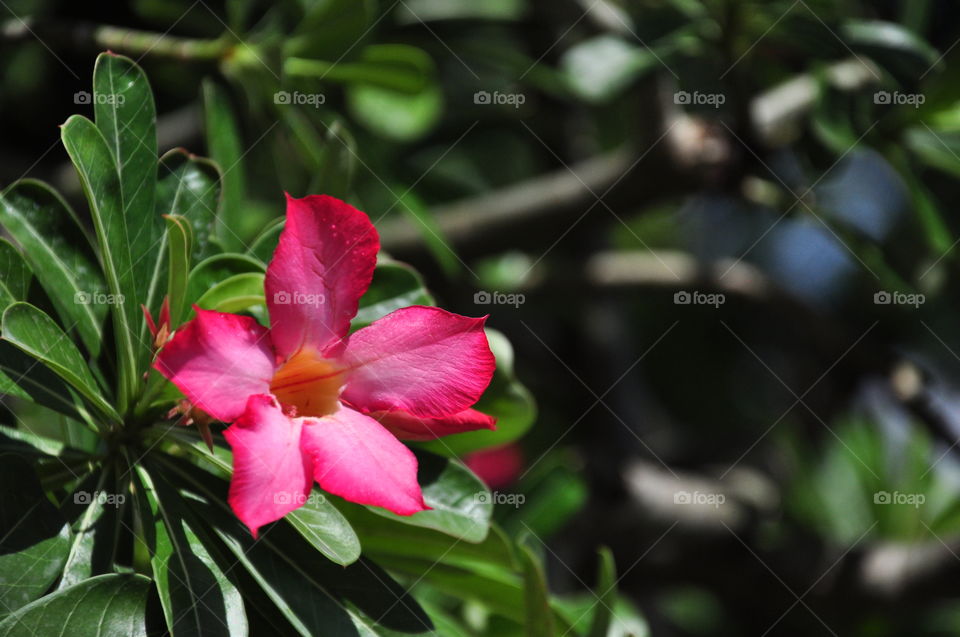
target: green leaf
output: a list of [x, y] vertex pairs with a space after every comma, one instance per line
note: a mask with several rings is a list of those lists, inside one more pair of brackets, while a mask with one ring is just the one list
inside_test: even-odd
[[168, 275], [167, 294], [169, 299], [170, 317], [170, 328], [174, 329], [180, 325], [180, 319], [184, 310], [190, 269], [192, 237], [191, 228], [187, 219], [177, 215], [166, 215], [165, 219], [167, 227], [167, 235], [166, 244], [168, 249], [167, 268]]
[[904, 140], [907, 147], [917, 155], [925, 164], [945, 172], [954, 177], [960, 177], [960, 132], [937, 132], [925, 127], [917, 126], [904, 131]]
[[221, 542], [271, 600], [298, 633], [307, 637], [317, 634], [356, 637], [356, 632], [346, 612], [335, 598], [312, 578], [312, 574], [305, 571], [301, 562], [292, 562], [276, 551], [270, 540], [274, 530], [262, 534], [259, 541], [254, 541], [250, 534], [225, 506], [226, 485], [219, 485], [220, 481], [205, 474], [199, 476], [180, 473], [192, 482], [192, 490], [205, 501], [187, 501], [194, 516], [202, 516]]
[[443, 111], [443, 95], [438, 85], [431, 80], [419, 93], [411, 94], [370, 85], [352, 85], [346, 89], [347, 107], [351, 114], [359, 123], [372, 132], [386, 139], [398, 142], [412, 142], [426, 135], [438, 123]]
[[155, 544], [151, 557], [151, 564], [168, 628], [174, 635], [222, 635], [228, 637], [246, 636], [248, 632], [247, 621], [240, 592], [211, 556], [187, 521], [186, 505], [177, 493], [162, 482], [154, 483], [149, 473], [141, 466], [137, 471], [146, 490], [146, 495], [153, 515]]
[[361, 552], [361, 543], [349, 522], [321, 493], [315, 489], [304, 505], [288, 514], [285, 518], [311, 545], [335, 563], [346, 566], [359, 559]]
[[[46, 496], [30, 464], [14, 454], [1, 454], [0, 459], [0, 513], [0, 616], [23, 607], [43, 594], [59, 575], [67, 558], [70, 542], [70, 527]], [[8, 623], [1, 622], [0, 629]]]
[[116, 265], [131, 268], [129, 279], [122, 271], [120, 275], [129, 298], [135, 302], [128, 312], [129, 316], [136, 317], [141, 302], [152, 308], [159, 305], [156, 297], [149, 297], [149, 282], [161, 254], [158, 249], [162, 236], [162, 224], [155, 210], [158, 155], [156, 133], [156, 111], [151, 87], [143, 70], [131, 59], [108, 52], [98, 55], [93, 76], [93, 100], [96, 126], [102, 134], [114, 158], [120, 187], [125, 246], [118, 241], [110, 246], [114, 253], [126, 248], [133, 257], [128, 261], [119, 259]]
[[102, 395], [80, 352], [73, 343], [52, 319], [34, 306], [20, 302], [12, 305], [4, 312], [2, 323], [2, 338], [43, 363], [82, 395], [104, 415], [116, 422], [122, 421], [115, 409]]
[[4, 238], [0, 237], [0, 311], [5, 310], [8, 305], [16, 301], [22, 301], [26, 299], [32, 274], [30, 267], [26, 262], [15, 246]]
[[553, 637], [557, 634], [554, 616], [550, 606], [549, 592], [547, 588], [545, 575], [537, 557], [528, 546], [520, 545], [520, 558], [523, 568], [524, 577], [525, 633], [528, 637]]
[[343, 600], [351, 603], [384, 627], [405, 632], [416, 632], [430, 629], [430, 620], [412, 597], [378, 566], [362, 559], [357, 563], [344, 567], [332, 562], [318, 552], [290, 525], [277, 523], [263, 530], [258, 541], [252, 542], [249, 532], [235, 517], [226, 504], [227, 483], [180, 461], [168, 465], [192, 482], [191, 489], [204, 500], [194, 503], [207, 520], [211, 520], [217, 534], [301, 634], [317, 621], [321, 621], [322, 629], [313, 628], [315, 634], [332, 635], [357, 635], [343, 604]]
[[372, 0], [317, 0], [308, 4], [309, 8], [291, 36], [284, 41], [283, 58], [298, 56], [312, 58], [337, 60], [346, 54], [369, 34], [369, 25], [373, 20], [377, 10], [377, 4]]
[[95, 357], [99, 355], [101, 346], [101, 329], [108, 305], [88, 302], [100, 297], [105, 288], [96, 258], [89, 244], [83, 237], [81, 226], [74, 213], [60, 196], [46, 184], [32, 180], [23, 180], [10, 185], [0, 196], [0, 223], [19, 245], [26, 260], [69, 331], [75, 330], [87, 350]]
[[219, 167], [221, 176], [223, 195], [222, 207], [217, 221], [215, 235], [222, 246], [228, 250], [237, 250], [244, 247], [240, 237], [243, 233], [241, 216], [245, 199], [243, 153], [239, 127], [225, 90], [211, 80], [204, 80], [203, 87], [205, 137], [209, 154]]
[[434, 305], [435, 301], [426, 289], [422, 278], [416, 270], [405, 264], [388, 260], [381, 257], [375, 269], [371, 285], [360, 300], [358, 312], [351, 325], [352, 329], [357, 329], [374, 321], [398, 309], [412, 305]]
[[418, 455], [419, 466], [418, 479], [422, 489], [424, 500], [432, 509], [409, 516], [400, 516], [378, 507], [369, 507], [372, 512], [401, 523], [433, 529], [467, 542], [481, 542], [487, 537], [493, 508], [492, 497], [484, 484], [460, 462], [420, 451]]
[[613, 553], [607, 547], [601, 547], [599, 551], [599, 562], [596, 591], [597, 601], [587, 637], [607, 637], [613, 616], [613, 608], [616, 604], [617, 594], [616, 569]]
[[[120, 412], [125, 410], [138, 385], [138, 361], [149, 352], [147, 346], [136, 338], [142, 319], [139, 304], [146, 302], [146, 288], [152, 274], [153, 259], [146, 258], [135, 267], [134, 261], [148, 252], [157, 250], [150, 233], [139, 226], [149, 224], [148, 219], [137, 219], [132, 210], [129, 215], [122, 196], [120, 172], [114, 154], [100, 130], [88, 119], [74, 115], [62, 126], [61, 135], [64, 144], [79, 174], [87, 198], [100, 246], [102, 264], [106, 275], [107, 287], [114, 296], [112, 310], [119, 368], [119, 387], [118, 404]], [[143, 217], [154, 217], [152, 202], [149, 213], [142, 213]], [[149, 262], [151, 269], [143, 268]]]
[[567, 84], [573, 93], [591, 102], [604, 102], [612, 99], [635, 80], [660, 63], [652, 49], [633, 45], [616, 36], [610, 35], [600, 35], [583, 41], [569, 48], [564, 54], [560, 62], [560, 66]]
[[264, 305], [264, 274], [257, 272], [251, 272], [234, 275], [216, 284], [205, 292], [195, 303], [203, 309], [215, 310], [223, 312], [236, 313], [248, 310], [251, 306]]
[[193, 261], [198, 262], [214, 253], [214, 247], [210, 240], [215, 228], [221, 189], [220, 168], [211, 160], [193, 155], [182, 149], [174, 149], [163, 155], [160, 160], [157, 200], [157, 212], [162, 215], [176, 215], [188, 219], [193, 239], [191, 257]]
[[391, 90], [409, 93], [416, 93], [424, 89], [435, 72], [433, 60], [426, 52], [419, 48], [402, 44], [374, 44], [364, 48], [356, 62], [332, 62], [321, 60], [291, 57], [284, 60], [284, 71], [286, 75], [321, 79], [327, 82], [335, 82], [347, 84], [359, 83], [372, 85]]
[[[120, 502], [116, 499], [111, 500], [104, 496], [117, 494], [117, 482], [112, 470], [107, 469], [82, 482], [73, 494], [73, 507], [80, 511], [72, 525], [73, 532], [69, 552], [57, 590], [62, 590], [95, 576], [113, 571], [113, 555], [120, 523]], [[67, 510], [72, 506], [68, 503]]]
[[187, 298], [186, 307], [195, 303], [208, 291], [222, 281], [234, 275], [245, 273], [263, 273], [265, 268], [263, 264], [255, 258], [241, 254], [228, 253], [211, 257], [198, 264], [191, 272], [188, 279]]
[[262, 230], [260, 234], [255, 238], [247, 253], [264, 264], [270, 261], [279, 241], [279, 237], [285, 225], [285, 218], [279, 218]]
[[75, 419], [83, 421], [89, 420], [85, 407], [77, 394], [53, 372], [45, 366], [36, 364], [36, 359], [10, 344], [0, 339], [0, 394], [11, 395], [43, 406]]
[[899, 24], [875, 20], [851, 20], [842, 26], [840, 34], [854, 52], [867, 55], [895, 76], [909, 82], [916, 81], [917, 76], [925, 74], [939, 62], [940, 54], [936, 49], [915, 33]]
[[42, 598], [14, 612], [0, 623], [0, 637], [36, 637], [40, 635], [74, 635], [86, 637], [114, 637], [121, 634], [127, 637], [146, 637], [146, 603], [151, 581], [142, 575], [132, 574], [108, 574], [95, 577], [71, 587]]

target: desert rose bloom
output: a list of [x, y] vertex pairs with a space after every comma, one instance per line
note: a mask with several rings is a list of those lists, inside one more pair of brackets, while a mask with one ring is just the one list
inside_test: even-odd
[[350, 323], [373, 275], [380, 240], [366, 214], [335, 198], [321, 195], [287, 199], [286, 224], [266, 273], [265, 290], [271, 326], [265, 329], [252, 318], [195, 308], [196, 318], [179, 328], [157, 357], [154, 367], [174, 383], [194, 405], [221, 421], [234, 423], [223, 433], [233, 450], [234, 471], [229, 494], [231, 508], [256, 537], [258, 529], [302, 505], [316, 480], [322, 489], [357, 503], [379, 506], [404, 516], [426, 509], [417, 480], [417, 459], [399, 439], [421, 440], [494, 426], [494, 419], [471, 408], [489, 384], [496, 364], [483, 330], [485, 318], [467, 318], [435, 307], [415, 306], [399, 309], [350, 335]]

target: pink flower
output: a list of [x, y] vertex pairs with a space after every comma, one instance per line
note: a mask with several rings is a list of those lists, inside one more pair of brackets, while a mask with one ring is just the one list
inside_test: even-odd
[[338, 199], [322, 195], [295, 199], [287, 196], [287, 222], [266, 274], [265, 291], [272, 327], [264, 328], [252, 318], [196, 308], [196, 318], [179, 328], [158, 356], [154, 367], [172, 381], [195, 406], [219, 420], [233, 423], [223, 434], [233, 450], [234, 470], [229, 495], [230, 506], [256, 537], [259, 527], [280, 518], [305, 502], [315, 480], [323, 489], [357, 503], [379, 506], [404, 516], [427, 509], [417, 479], [417, 458], [397, 438], [420, 440], [494, 426], [494, 419], [471, 408], [490, 382], [496, 364], [483, 330], [485, 319], [460, 316], [435, 307], [415, 306], [400, 309], [351, 334], [350, 323], [373, 276], [380, 239], [366, 215]]

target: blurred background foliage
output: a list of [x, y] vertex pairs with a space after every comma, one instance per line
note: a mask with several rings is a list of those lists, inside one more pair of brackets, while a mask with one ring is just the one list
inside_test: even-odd
[[[529, 429], [538, 397], [537, 427], [487, 466], [514, 470], [486, 474], [502, 497], [495, 514], [508, 535], [525, 538], [545, 558], [551, 590], [569, 594], [595, 582], [596, 545], [611, 546], [623, 591], [658, 635], [960, 635], [960, 605], [953, 585], [960, 571], [959, 374], [957, 201], [960, 172], [960, 6], [945, 0], [828, 1], [824, 0], [466, 0], [134, 1], [127, 4], [7, 0], [0, 43], [0, 179], [5, 185], [26, 174], [50, 180], [75, 198], [80, 194], [51, 124], [76, 111], [95, 52], [108, 48], [139, 60], [156, 90], [161, 150], [178, 146], [213, 157], [223, 173], [223, 248], [268, 259], [279, 230], [280, 190], [343, 196], [376, 219], [386, 252], [417, 267], [443, 306], [467, 314], [491, 313], [490, 324], [513, 341], [497, 354], [511, 432]], [[494, 600], [470, 599], [444, 634], [508, 634]], [[417, 585], [443, 616], [456, 572]], [[647, 634], [638, 614], [616, 605], [620, 634]], [[677, 292], [724, 294], [720, 306], [676, 303]], [[724, 494], [723, 504], [683, 504], [681, 493]], [[489, 444], [469, 435], [447, 441], [459, 455]], [[568, 600], [561, 612], [573, 623], [590, 596]], [[512, 303], [485, 303], [479, 294], [519, 294]]]

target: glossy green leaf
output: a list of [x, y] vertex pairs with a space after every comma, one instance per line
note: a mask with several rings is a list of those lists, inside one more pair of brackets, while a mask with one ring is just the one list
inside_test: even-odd
[[378, 507], [370, 507], [371, 511], [401, 523], [433, 529], [468, 542], [483, 542], [489, 530], [493, 506], [492, 497], [484, 483], [458, 461], [426, 453], [418, 453], [419, 468], [418, 479], [422, 489], [424, 500], [431, 509], [408, 516], [399, 516]]
[[425, 287], [422, 277], [416, 270], [404, 264], [386, 260], [382, 256], [375, 269], [371, 285], [360, 300], [358, 312], [351, 325], [355, 329], [368, 324], [398, 309], [412, 305], [434, 305], [435, 301]]
[[[118, 403], [121, 411], [125, 410], [139, 380], [138, 363], [149, 351], [146, 344], [137, 338], [142, 320], [140, 304], [146, 301], [147, 288], [152, 272], [153, 259], [144, 259], [141, 265], [134, 266], [135, 260], [146, 252], [158, 250], [150, 232], [142, 229], [133, 211], [128, 211], [122, 198], [121, 177], [114, 152], [100, 130], [88, 119], [74, 114], [61, 128], [62, 140], [80, 176], [88, 202], [100, 246], [101, 259], [106, 277], [107, 287], [113, 296], [112, 311], [120, 377]], [[152, 199], [149, 214], [140, 212], [145, 216], [153, 216]]]
[[[126, 248], [133, 257], [129, 260], [117, 259], [117, 267], [130, 268], [129, 278], [121, 271], [120, 278], [127, 294], [134, 302], [134, 307], [128, 309], [127, 315], [135, 320], [141, 302], [152, 308], [159, 306], [159, 290], [150, 290], [149, 284], [161, 254], [162, 224], [155, 210], [158, 171], [157, 166], [156, 111], [151, 87], [143, 70], [132, 59], [107, 52], [98, 56], [93, 75], [93, 101], [96, 125], [102, 134], [114, 158], [119, 181], [122, 205], [123, 236], [114, 235], [110, 251], [115, 254]], [[141, 350], [140, 355], [144, 356], [148, 353]]]
[[0, 237], [0, 311], [4, 310], [10, 304], [16, 301], [22, 301], [26, 299], [32, 274], [30, 267], [15, 246], [4, 238]]
[[[0, 616], [25, 606], [42, 595], [58, 577], [67, 558], [70, 542], [70, 527], [46, 496], [30, 464], [14, 454], [1, 454], [0, 459], [0, 522]], [[0, 634], [4, 634], [2, 628], [6, 622], [1, 622]]]
[[196, 302], [199, 308], [232, 313], [236, 313], [248, 310], [251, 306], [264, 305], [264, 274], [256, 271], [234, 275], [216, 284], [205, 292]]
[[0, 223], [19, 245], [26, 260], [69, 331], [76, 331], [87, 350], [95, 357], [99, 355], [101, 346], [101, 330], [108, 306], [94, 301], [100, 299], [105, 289], [95, 254], [81, 231], [81, 226], [74, 213], [60, 196], [44, 183], [32, 180], [21, 180], [8, 187], [0, 196]]
[[243, 165], [243, 152], [239, 126], [225, 90], [211, 80], [206, 80], [203, 84], [203, 93], [205, 137], [209, 154], [219, 167], [222, 181], [223, 199], [216, 225], [215, 234], [220, 244], [227, 250], [236, 250], [242, 248], [243, 244], [240, 238], [243, 232], [241, 218], [245, 195], [244, 180], [246, 175]]
[[104, 398], [82, 356], [74, 344], [52, 319], [40, 310], [29, 304], [20, 302], [12, 305], [4, 312], [2, 323], [2, 338], [41, 362], [81, 394], [102, 413], [118, 423], [120, 418], [113, 406]]
[[13, 396], [36, 403], [77, 420], [87, 420], [85, 407], [77, 395], [60, 377], [45, 366], [37, 364], [36, 359], [7, 342], [0, 340], [0, 393]]
[[83, 482], [73, 493], [73, 502], [68, 504], [67, 510], [74, 507], [80, 511], [72, 525], [73, 535], [71, 539], [69, 552], [57, 590], [68, 588], [94, 576], [112, 572], [113, 566], [113, 551], [119, 529], [121, 503], [117, 495], [117, 483], [111, 470], [105, 470]]
[[192, 261], [199, 262], [215, 251], [210, 239], [214, 232], [221, 191], [221, 178], [219, 166], [210, 160], [193, 155], [182, 149], [175, 149], [168, 152], [160, 159], [157, 201], [157, 212], [162, 215], [176, 215], [188, 219], [193, 239], [191, 254]]
[[209, 290], [224, 280], [234, 275], [246, 273], [263, 273], [265, 268], [262, 262], [250, 256], [240, 254], [228, 253], [211, 257], [196, 265], [189, 275], [187, 294], [187, 307], [195, 303]]
[[155, 483], [147, 470], [138, 466], [137, 471], [146, 490], [146, 495], [153, 515], [154, 541], [151, 564], [168, 628], [175, 635], [221, 635], [227, 637], [246, 636], [248, 629], [242, 597], [238, 589], [207, 551], [187, 520], [186, 505], [173, 489], [163, 486], [164, 482]]
[[173, 330], [180, 325], [180, 319], [184, 311], [191, 261], [192, 233], [191, 226], [186, 218], [178, 215], [166, 215], [165, 220], [167, 228], [166, 245], [168, 252], [167, 261], [167, 295], [169, 299], [170, 317], [170, 326]]
[[141, 575], [133, 574], [107, 574], [92, 578], [69, 588], [44, 597], [14, 612], [0, 623], [0, 637], [37, 637], [41, 635], [74, 635], [86, 637], [146, 637], [147, 633], [145, 609], [151, 580]]
[[311, 545], [335, 563], [347, 566], [359, 559], [361, 552], [361, 544], [353, 528], [342, 514], [326, 500], [325, 496], [315, 489], [305, 503], [299, 508], [284, 517]]

